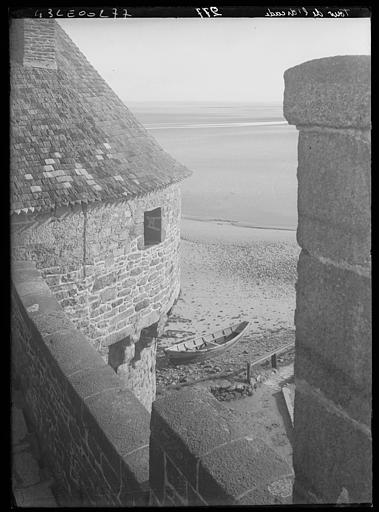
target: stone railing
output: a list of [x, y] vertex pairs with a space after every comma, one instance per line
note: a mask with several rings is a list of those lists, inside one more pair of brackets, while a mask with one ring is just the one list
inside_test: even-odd
[[247, 435], [243, 420], [215, 399], [208, 391], [200, 389], [187, 389], [173, 392], [153, 403], [151, 422], [150, 455], [150, 477], [151, 499], [150, 506], [174, 506], [237, 505], [266, 505], [290, 503], [292, 490], [292, 470], [276, 453], [257, 437], [252, 438]]
[[21, 384], [29, 416], [39, 439], [45, 456], [59, 485], [67, 496], [65, 506], [129, 506], [146, 504], [148, 496], [148, 472], [149, 414], [133, 394], [125, 388], [121, 380], [69, 320], [32, 263], [13, 263], [12, 274], [12, 369]]
[[371, 201], [370, 172], [371, 161], [370, 120], [370, 56], [343, 56], [310, 61], [285, 71], [284, 115], [290, 124], [295, 124], [299, 131], [298, 156], [298, 242], [302, 249], [298, 265], [297, 299], [295, 316], [296, 334], [294, 433], [294, 503], [371, 502], [372, 475], [371, 458], [371, 293], [370, 266], [370, 205]]

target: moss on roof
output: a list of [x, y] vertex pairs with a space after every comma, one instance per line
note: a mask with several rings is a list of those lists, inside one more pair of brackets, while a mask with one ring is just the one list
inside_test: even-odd
[[60, 206], [77, 203], [126, 199], [145, 194], [179, 181], [192, 173], [166, 153], [138, 121], [88, 61], [60, 26], [54, 21], [57, 70], [25, 66], [11, 59], [11, 213], [46, 210]]

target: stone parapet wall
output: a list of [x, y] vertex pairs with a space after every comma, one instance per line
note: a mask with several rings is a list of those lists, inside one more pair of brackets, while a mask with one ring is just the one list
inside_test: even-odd
[[[142, 329], [160, 321], [172, 307], [180, 291], [179, 247], [180, 239], [180, 185], [173, 185], [155, 193], [128, 201], [107, 204], [79, 205], [69, 208], [61, 208], [55, 214], [31, 215], [15, 217], [12, 226], [12, 249], [14, 261], [33, 260], [60, 304], [72, 321], [107, 361], [109, 346], [129, 336], [137, 343]], [[158, 208], [162, 208], [162, 243], [144, 248], [144, 212]], [[146, 397], [141, 387], [134, 386], [144, 403], [149, 409], [155, 396], [155, 386], [148, 389], [145, 385]], [[153, 361], [151, 347], [147, 347], [144, 360]], [[137, 371], [132, 371], [138, 382], [144, 381]], [[146, 375], [145, 367], [139, 363], [138, 368]]]
[[371, 91], [370, 82], [370, 56], [342, 56], [311, 61], [285, 71], [284, 115], [290, 124], [295, 124], [299, 130], [298, 157], [298, 242], [302, 249], [298, 265], [297, 295], [295, 321], [296, 327], [294, 468], [295, 472], [294, 503], [372, 502], [371, 421], [371, 298], [370, 225], [371, 195], [370, 172], [371, 163], [370, 110]]
[[291, 502], [292, 480], [292, 470], [276, 453], [257, 437], [252, 438], [247, 434], [243, 419], [218, 402], [207, 390], [193, 388], [173, 392], [153, 403], [151, 420], [150, 457], [150, 506], [159, 506], [255, 505], [287, 504]]
[[13, 264], [12, 311], [11, 323], [12, 335], [11, 357], [12, 370], [21, 384], [29, 418], [40, 440], [44, 456], [53, 470], [54, 476], [64, 491], [64, 506], [125, 506], [146, 505], [148, 496], [148, 472], [149, 414], [133, 394], [93, 348], [67, 317], [32, 262]]

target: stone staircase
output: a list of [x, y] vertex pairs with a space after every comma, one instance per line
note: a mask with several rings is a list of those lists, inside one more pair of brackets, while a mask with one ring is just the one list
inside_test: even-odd
[[36, 435], [28, 427], [24, 412], [23, 398], [19, 389], [12, 385], [12, 402], [11, 406], [12, 424], [11, 436], [12, 438], [12, 489], [15, 505], [19, 507], [59, 507], [52, 491], [54, 480], [48, 468], [43, 464]]

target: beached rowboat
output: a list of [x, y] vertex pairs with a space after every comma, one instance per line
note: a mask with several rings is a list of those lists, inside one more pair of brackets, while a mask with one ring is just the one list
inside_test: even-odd
[[185, 340], [165, 349], [165, 353], [171, 362], [178, 364], [201, 361], [212, 357], [216, 357], [234, 345], [242, 336], [245, 332], [250, 322], [244, 321], [238, 324], [211, 334], [194, 339]]

